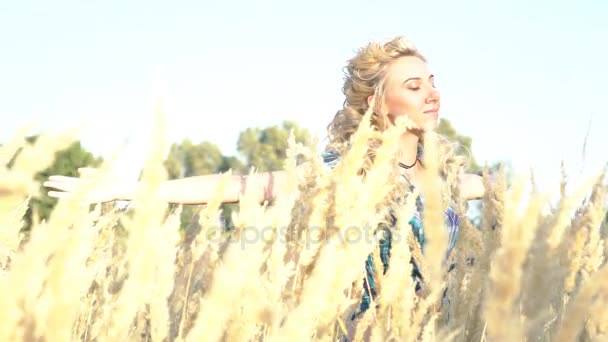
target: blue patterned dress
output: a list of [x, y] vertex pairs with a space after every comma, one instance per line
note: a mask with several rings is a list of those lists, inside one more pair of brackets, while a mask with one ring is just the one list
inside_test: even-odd
[[[377, 294], [374, 276], [375, 272], [372, 257], [370, 254], [367, 259], [365, 264], [366, 276], [364, 280], [363, 296], [358, 311], [353, 317], [354, 318], [368, 309], [371, 302], [371, 298], [375, 298]], [[420, 245], [422, 253], [424, 252], [425, 240], [424, 228], [422, 222], [424, 203], [424, 199], [421, 194], [416, 200], [416, 209], [413, 216], [409, 222], [415, 237]], [[457, 240], [460, 223], [460, 219], [451, 206], [445, 211], [446, 227], [448, 234], [448, 255], [455, 246]], [[389, 264], [391, 245], [391, 229], [386, 229], [385, 237], [379, 241], [380, 255], [384, 274], [388, 270]], [[333, 169], [341, 159], [337, 153], [329, 152], [324, 152], [322, 155], [323, 161], [326, 166]], [[421, 273], [412, 259], [413, 271], [412, 276], [416, 284], [416, 290], [418, 290], [423, 279]], [[414, 186], [410, 183], [410, 190], [414, 191]], [[393, 226], [396, 222], [396, 218], [393, 215]], [[404, 175], [404, 179], [409, 182]]]

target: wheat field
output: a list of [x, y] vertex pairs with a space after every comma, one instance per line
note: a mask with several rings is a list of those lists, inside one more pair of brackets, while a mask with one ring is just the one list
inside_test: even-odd
[[[529, 190], [530, 179], [523, 177], [508, 185], [502, 172], [492, 180], [485, 172], [486, 193], [482, 202], [482, 219], [479, 228], [463, 218], [456, 248], [446, 257], [447, 238], [442, 224], [445, 201], [438, 178], [437, 153], [430, 138], [424, 154], [428, 169], [424, 184], [426, 244], [424, 254], [416, 243], [407, 222], [413, 211], [415, 194], [408, 194], [392, 168], [399, 134], [399, 126], [381, 134], [362, 124], [354, 138], [351, 150], [331, 172], [322, 163], [313, 146], [300, 146], [291, 141], [286, 167], [290, 183], [272, 203], [259, 204], [251, 190], [243, 194], [233, 218], [234, 228], [227, 231], [220, 226], [220, 201], [208, 202], [184, 231], [180, 230], [180, 209], [173, 210], [155, 196], [159, 183], [167, 177], [162, 162], [166, 147], [161, 112], [136, 198], [126, 211], [109, 204], [88, 206], [81, 201], [89, 190], [101, 181], [104, 173], [91, 177], [72, 199], [61, 199], [48, 221], [35, 220], [29, 237], [20, 233], [30, 197], [43, 195], [33, 177], [52, 162], [53, 154], [74, 140], [73, 134], [41, 136], [34, 145], [25, 145], [24, 132], [16, 132], [12, 140], [0, 147], [0, 341], [470, 341], [575, 341], [608, 340], [608, 269], [604, 261], [607, 251], [604, 225], [606, 184], [602, 170], [577, 191], [567, 194], [564, 174], [561, 197], [555, 204], [544, 194]], [[393, 236], [390, 269], [375, 276], [378, 293], [366, 312], [354, 319], [363, 291], [366, 258], [371, 254], [375, 265], [380, 265], [378, 249], [389, 205], [396, 209], [398, 223], [391, 228]], [[381, 140], [373, 165], [364, 177], [359, 173], [370, 139]], [[410, 260], [415, 260], [423, 277], [422, 289], [416, 292]], [[303, 177], [296, 173], [296, 161], [304, 158], [308, 169]], [[467, 203], [457, 203], [457, 211], [464, 214]], [[6, 166], [19, 150], [13, 167]], [[112, 167], [109, 160], [100, 170]]]

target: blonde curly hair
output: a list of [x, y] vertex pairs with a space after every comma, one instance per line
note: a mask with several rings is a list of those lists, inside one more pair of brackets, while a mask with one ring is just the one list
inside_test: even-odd
[[[354, 57], [350, 59], [344, 69], [345, 77], [342, 91], [345, 96], [343, 108], [338, 111], [327, 128], [328, 140], [327, 150], [336, 152], [340, 155], [346, 152], [352, 135], [356, 132], [365, 114], [370, 106], [367, 98], [373, 97], [377, 106], [373, 110], [371, 118], [371, 125], [375, 130], [382, 131], [388, 127], [388, 119], [386, 114], [377, 110], [379, 104], [384, 101], [385, 82], [386, 82], [390, 65], [399, 58], [414, 56], [427, 63], [426, 59], [409, 39], [403, 36], [398, 36], [385, 43], [372, 42], [357, 51]], [[469, 158], [457, 155], [458, 144], [437, 133], [439, 143], [440, 171], [450, 189], [455, 188], [456, 177], [468, 167]], [[418, 158], [423, 166], [423, 136], [420, 136], [420, 142], [418, 146]], [[370, 155], [373, 160], [374, 142], [370, 146]], [[450, 190], [450, 194], [454, 192]]]

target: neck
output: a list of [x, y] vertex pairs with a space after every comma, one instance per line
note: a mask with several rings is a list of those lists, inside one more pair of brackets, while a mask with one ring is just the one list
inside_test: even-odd
[[400, 147], [400, 155], [399, 162], [400, 162], [406, 165], [411, 165], [416, 164], [419, 139], [419, 136], [414, 133], [407, 131], [401, 136]]

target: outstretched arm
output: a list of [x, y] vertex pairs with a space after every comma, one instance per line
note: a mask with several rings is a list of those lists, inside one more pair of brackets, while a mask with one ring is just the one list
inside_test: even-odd
[[[191, 204], [202, 204], [207, 203], [214, 197], [217, 186], [225, 175], [219, 174], [206, 175], [189, 177], [179, 179], [169, 180], [162, 183], [159, 190], [159, 196], [165, 201], [170, 203]], [[275, 198], [277, 194], [277, 189], [284, 188], [286, 181], [286, 175], [285, 171], [276, 171], [274, 172], [267, 172], [246, 176], [230, 176], [229, 180], [222, 197], [222, 202], [227, 203], [233, 203], [238, 202], [239, 196], [251, 187], [255, 187], [254, 193], [258, 196], [259, 202]]]
[[[206, 204], [215, 196], [217, 186], [225, 175], [221, 174], [211, 174], [209, 175], [195, 176], [165, 181], [160, 184], [158, 195], [164, 202], [180, 204]], [[274, 171], [245, 176], [230, 176], [222, 197], [222, 202], [227, 203], [238, 202], [240, 194], [244, 193], [247, 187], [255, 187], [254, 191], [258, 196], [260, 202], [277, 197], [277, 189], [283, 189], [287, 181], [286, 171]], [[119, 200], [130, 200], [134, 199], [139, 183], [135, 182], [125, 182], [118, 179], [113, 179], [97, 186], [89, 195], [87, 201], [92, 203]], [[81, 178], [55, 175], [50, 177], [43, 185], [54, 190], [49, 191], [48, 195], [52, 197], [63, 198], [72, 196], [83, 181]], [[94, 172], [92, 169], [82, 169], [80, 174]]]

